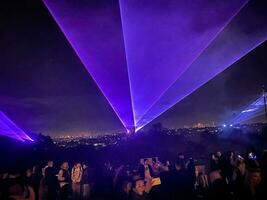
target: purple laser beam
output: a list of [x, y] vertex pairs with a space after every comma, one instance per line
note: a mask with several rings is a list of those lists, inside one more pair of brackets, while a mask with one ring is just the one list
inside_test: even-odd
[[83, 1], [67, 0], [63, 1], [51, 0], [43, 0], [46, 6], [69, 42], [79, 58], [95, 81], [99, 88], [106, 98], [125, 127], [133, 127], [134, 123], [131, 98], [126, 60], [125, 55], [124, 44], [120, 17], [119, 4], [117, 0], [111, 0], [107, 1], [103, 0], [93, 1]]
[[[187, 74], [175, 83], [162, 97], [142, 118], [143, 119], [139, 120], [136, 126], [136, 132], [138, 131], [146, 125], [162, 114], [173, 106], [178, 103], [185, 98], [198, 89], [203, 85], [216, 76], [222, 72], [240, 59], [265, 41], [267, 40], [267, 38], [265, 38], [263, 42], [262, 40], [259, 44], [257, 44], [249, 50], [248, 51], [244, 53], [245, 54], [231, 63], [224, 69], [222, 69], [216, 73], [214, 73], [212, 77], [208, 80], [197, 80], [199, 85], [195, 85], [197, 84], [192, 82], [194, 82], [194, 80], [188, 80]], [[185, 88], [181, 88], [178, 84], [182, 84], [180, 83], [185, 84]], [[202, 76], [201, 79], [203, 78]]]
[[19, 136], [18, 137], [16, 133], [5, 124], [0, 120], [0, 135], [1, 135], [12, 138], [18, 140], [23, 141], [25, 140], [21, 139]]
[[[135, 18], [131, 16], [131, 12], [125, 12], [125, 8], [122, 4], [131, 2], [121, 1], [120, 9], [123, 20], [123, 24], [124, 38], [122, 34], [120, 19], [115, 13], [119, 11], [119, 6], [114, 6], [114, 2], [111, 0], [112, 10], [110, 6], [103, 7], [103, 1], [85, 4], [83, 1], [82, 5], [73, 0], [66, 2], [54, 2], [51, 0], [45, 0], [46, 5], [57, 22], [62, 31], [85, 66], [96, 82], [100, 89], [106, 97], [124, 125], [129, 128], [135, 124], [139, 128], [143, 126], [174, 104], [185, 97], [219, 73], [223, 67], [212, 69], [212, 73], [206, 72], [207, 76], [201, 74], [200, 78], [190, 77], [194, 74], [191, 69], [192, 65], [196, 71], [201, 72], [199, 67], [204, 56], [198, 57], [229, 21], [247, 1], [239, 2], [239, 8], [236, 3], [235, 6], [224, 3], [218, 4], [223, 1], [218, 1], [215, 10], [210, 9], [213, 4], [210, 2], [205, 6], [202, 4], [198, 7], [196, 2], [190, 1], [183, 4], [179, 4], [181, 12], [177, 15], [177, 6], [175, 1], [168, 1], [166, 6], [171, 8], [168, 13], [164, 13], [166, 9], [162, 9], [164, 2], [160, 0], [151, 5], [153, 9], [140, 7], [136, 10], [141, 13], [138, 23], [125, 24], [125, 19], [135, 22]], [[240, 57], [231, 56], [227, 55], [230, 60], [235, 61], [249, 52], [248, 47], [254, 48], [253, 44], [250, 40], [245, 48], [245, 52], [239, 49], [237, 50]], [[178, 91], [182, 92], [178, 97], [173, 95], [172, 91], [177, 88], [177, 83], [191, 83], [194, 83], [190, 86], [186, 86], [183, 90], [179, 84]], [[143, 23], [147, 25], [139, 29], [138, 28], [129, 33], [125, 29], [134, 27]], [[175, 70], [166, 70], [166, 66], [175, 68], [178, 61], [184, 64]], [[176, 20], [168, 17], [170, 13], [172, 17], [178, 15], [183, 19], [180, 24]], [[164, 33], [164, 27], [171, 28], [176, 24], [181, 25], [178, 28], [174, 27], [174, 32], [168, 30]], [[177, 59], [178, 55], [172, 53], [176, 48], [181, 50], [174, 53], [187, 55]], [[183, 32], [185, 37], [181, 37], [178, 43], [174, 39]], [[135, 47], [138, 51], [129, 51], [129, 43]], [[184, 18], [183, 15], [191, 12], [193, 13], [193, 17]], [[157, 55], [157, 49], [152, 46], [161, 47], [161, 56]], [[125, 43], [127, 62], [124, 53], [123, 39]], [[139, 73], [143, 66], [145, 67], [145, 74]], [[233, 63], [228, 61], [223, 64], [227, 67]], [[184, 40], [191, 35], [194, 41]], [[211, 66], [218, 63], [212, 61], [207, 61]], [[216, 15], [220, 9], [227, 12]], [[142, 31], [152, 33], [139, 35], [136, 33], [143, 33]], [[201, 15], [203, 19], [194, 24], [195, 19], [201, 19]], [[192, 25], [197, 31], [190, 32]], [[187, 9], [193, 5], [194, 12]], [[134, 73], [136, 76], [136, 80], [131, 79]], [[137, 122], [143, 114], [145, 114], [141, 121]], [[148, 53], [148, 55], [142, 55], [142, 51]], [[195, 16], [196, 11], [200, 11], [199, 15]], [[188, 70], [188, 66], [195, 60], [195, 61]], [[154, 6], [162, 8], [158, 11]], [[129, 34], [133, 34], [133, 38], [129, 38]], [[138, 2], [132, 6], [139, 6]], [[207, 11], [209, 16], [203, 15]], [[140, 63], [145, 65], [131, 65]], [[152, 77], [147, 78], [146, 75], [152, 75]], [[155, 89], [155, 91], [148, 90], [150, 85], [150, 89]], [[116, 20], [111, 17], [116, 15]], [[112, 50], [106, 50], [111, 46]], [[135, 69], [139, 66], [139, 72]], [[139, 97], [147, 97], [149, 98], [143, 99]], [[140, 12], [141, 8], [146, 11]], [[155, 69], [152, 73], [150, 68]], [[208, 6], [206, 10], [202, 7]], [[178, 48], [177, 44], [183, 46]], [[103, 59], [108, 57], [108, 61]], [[135, 87], [139, 84], [140, 88]], [[158, 33], [152, 30], [158, 30]], [[172, 41], [175, 45], [170, 44]], [[170, 89], [165, 92], [166, 88]], [[190, 3], [189, 7], [186, 3]], [[136, 12], [132, 12], [133, 16]], [[162, 12], [157, 16], [158, 12]], [[159, 19], [158, 23], [155, 19]], [[149, 46], [146, 44], [154, 44]], [[134, 56], [130, 56], [132, 52]], [[215, 56], [219, 57], [215, 52]], [[152, 102], [150, 97], [153, 97]], [[160, 73], [163, 71], [167, 73]], [[129, 84], [128, 75], [130, 79]], [[157, 101], [155, 105], [152, 104]], [[203, 54], [208, 50], [206, 49]]]
[[[248, 106], [240, 113], [233, 119], [231, 120], [231, 124], [238, 124], [264, 114], [264, 100], [263, 96], [262, 96]], [[264, 94], [267, 95], [267, 93]]]
[[12, 121], [2, 112], [0, 110], [0, 134], [15, 139], [22, 141], [28, 140], [30, 141], [34, 141], [21, 129]]
[[246, 6], [228, 26], [218, 36], [202, 54], [184, 73], [161, 98], [143, 117], [137, 124], [137, 131], [141, 128], [171, 107], [186, 97], [220, 73], [229, 67], [252, 50], [262, 43], [267, 40], [267, 33], [266, 16], [264, 7], [260, 8], [256, 7], [252, 2]]
[[213, 1], [207, 0], [200, 1], [190, 0], [182, 0], [178, 1], [172, 0], [168, 1], [164, 0], [146, 0], [142, 1], [130, 0], [125, 1], [120, 0], [120, 5], [126, 54], [128, 66], [132, 97], [135, 121], [137, 123], [154, 102], [156, 102], [168, 87], [177, 80], [189, 66], [201, 53], [233, 17], [247, 2], [247, 0], [229, 1], [225, 1], [217, 0]]

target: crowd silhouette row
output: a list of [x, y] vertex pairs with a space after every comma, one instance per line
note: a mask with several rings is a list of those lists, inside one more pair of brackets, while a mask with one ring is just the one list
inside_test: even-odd
[[267, 151], [259, 153], [251, 151], [243, 155], [233, 152], [223, 153], [219, 151], [211, 154], [209, 164], [202, 165], [197, 164], [193, 158], [187, 158], [181, 153], [177, 154], [177, 158], [174, 162], [166, 161], [161, 161], [157, 158], [148, 158], [140, 159], [140, 163], [135, 166], [112, 164], [112, 162], [107, 162], [100, 166], [96, 167], [84, 162], [75, 162], [71, 168], [67, 161], [63, 162], [58, 170], [55, 166], [53, 160], [49, 159], [45, 167], [36, 165], [31, 169], [27, 169], [24, 174], [12, 172], [0, 173], [0, 199], [56, 200], [61, 199], [85, 200], [89, 199], [144, 200], [156, 200], [160, 199], [165, 200], [212, 199], [237, 200], [252, 199], [250, 200], [266, 199], [267, 185]]

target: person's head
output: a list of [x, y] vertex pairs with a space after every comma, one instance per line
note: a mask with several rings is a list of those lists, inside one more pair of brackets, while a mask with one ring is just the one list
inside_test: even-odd
[[219, 170], [214, 170], [216, 171], [212, 171], [210, 174], [210, 182], [212, 183], [217, 180], [219, 179], [223, 179], [222, 178], [221, 174]]
[[127, 195], [130, 191], [132, 187], [132, 182], [131, 181], [127, 179], [128, 180], [124, 180], [122, 184], [122, 188], [123, 192], [127, 193]]
[[53, 167], [53, 163], [54, 165], [53, 160], [48, 160], [47, 163], [48, 168], [49, 167]]
[[261, 180], [261, 170], [259, 169], [255, 169], [251, 171], [249, 177], [249, 182], [251, 185], [258, 186], [260, 184]]
[[164, 171], [169, 171], [170, 163], [168, 160], [164, 160], [164, 161], [160, 163], [161, 170]]
[[176, 161], [175, 166], [176, 170], [178, 170], [178, 171], [185, 168], [185, 160], [183, 159], [179, 159], [179, 157]]
[[[142, 176], [138, 173], [134, 174], [133, 173], [132, 179], [135, 180], [142, 179]], [[134, 180], [133, 183], [132, 185], [134, 185]]]
[[175, 163], [175, 169], [178, 171], [182, 169], [182, 167], [180, 163]]
[[152, 160], [145, 158], [144, 161], [144, 165], [151, 165], [152, 164]]
[[244, 161], [237, 161], [237, 164], [236, 165], [240, 172], [243, 173], [244, 173], [246, 169], [246, 165]]
[[33, 168], [33, 174], [41, 174], [41, 169], [39, 165], [34, 165]]
[[69, 167], [68, 162], [63, 162], [61, 166], [62, 169], [67, 170], [68, 170]]
[[143, 195], [145, 191], [145, 184], [143, 179], [136, 179], [135, 181], [134, 179], [133, 186], [133, 191], [136, 193], [140, 195]]
[[82, 168], [84, 169], [88, 168], [88, 164], [87, 163], [83, 163]]
[[221, 151], [217, 151], [216, 154], [216, 155], [219, 159], [222, 155]]
[[132, 171], [130, 169], [126, 169], [125, 172], [127, 177], [128, 175], [128, 177], [131, 176], [132, 176]]
[[191, 157], [188, 159], [188, 163], [191, 164], [195, 164], [195, 160]]
[[185, 159], [185, 157], [183, 153], [178, 153], [178, 159]]
[[148, 159], [144, 159], [144, 165], [148, 165], [149, 164], [149, 160]]
[[112, 162], [108, 161], [104, 164], [106, 168], [107, 169], [111, 169], [112, 167], [111, 163]]
[[169, 160], [168, 160], [165, 162], [166, 166], [170, 166], [171, 165]]
[[216, 154], [212, 154], [211, 159], [216, 162], [220, 159], [219, 158]]
[[31, 169], [27, 169], [26, 172], [26, 177], [31, 177], [33, 172], [32, 171]]
[[77, 168], [81, 168], [82, 166], [80, 162], [75, 162], [74, 167]]

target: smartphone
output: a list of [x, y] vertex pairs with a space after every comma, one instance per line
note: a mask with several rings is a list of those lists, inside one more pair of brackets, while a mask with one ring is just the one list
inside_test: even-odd
[[250, 160], [251, 159], [252, 160], [256, 160], [257, 159], [256, 155], [252, 152], [250, 152], [248, 156]]
[[152, 186], [162, 185], [161, 184], [161, 180], [158, 176], [158, 178], [153, 178], [152, 181]]

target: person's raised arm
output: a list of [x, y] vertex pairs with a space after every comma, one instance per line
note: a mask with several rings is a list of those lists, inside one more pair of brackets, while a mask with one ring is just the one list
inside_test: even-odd
[[64, 181], [65, 179], [63, 175], [63, 170], [61, 169], [58, 174], [58, 180], [60, 181]]

